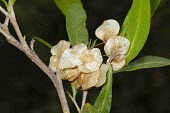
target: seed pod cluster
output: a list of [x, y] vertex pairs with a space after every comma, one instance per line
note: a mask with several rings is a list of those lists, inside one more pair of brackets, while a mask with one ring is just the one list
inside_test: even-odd
[[108, 69], [108, 65], [104, 64], [102, 64], [103, 60], [100, 50], [98, 48], [88, 49], [86, 45], [82, 43], [78, 44], [71, 48], [70, 47], [70, 42], [62, 40], [57, 44], [51, 50], [52, 55], [50, 59], [50, 63], [49, 65], [50, 69], [54, 72], [60, 71], [61, 73], [61, 78], [64, 80], [68, 80], [72, 82], [76, 89], [80, 88], [81, 86], [82, 90], [86, 90], [94, 86], [96, 87], [100, 87], [101, 86], [105, 83], [106, 79], [106, 74]]
[[97, 37], [98, 38], [103, 41], [105, 42], [104, 49], [104, 50], [106, 54], [109, 58], [108, 57], [107, 63], [110, 63], [112, 66], [113, 71], [117, 71], [121, 69], [121, 68], [125, 66], [126, 62], [126, 55], [128, 51], [130, 46], [130, 42], [127, 38], [122, 36], [118, 36], [119, 30], [120, 30], [120, 26], [118, 22], [116, 20], [110, 19], [109, 20], [105, 20], [96, 30], [95, 33]]
[[105, 54], [109, 57], [106, 63], [107, 64], [102, 64], [103, 60], [100, 49], [96, 48], [88, 49], [86, 45], [82, 43], [80, 43], [70, 48], [70, 42], [63, 40], [62, 40], [56, 45], [51, 49], [52, 56], [51, 56], [49, 65], [50, 69], [54, 72], [58, 72], [58, 70], [61, 74], [61, 79], [71, 81], [76, 89], [80, 88], [81, 86], [82, 90], [87, 90], [92, 87], [99, 87], [103, 85], [106, 81], [106, 74], [108, 70], [108, 65], [112, 65], [113, 72], [119, 70], [126, 65], [126, 55], [128, 51], [130, 46], [130, 42], [127, 38], [122, 36], [118, 36], [118, 35], [120, 28], [119, 24], [116, 20], [110, 19], [105, 21], [96, 29], [95, 33], [97, 37], [105, 43], [104, 48]]

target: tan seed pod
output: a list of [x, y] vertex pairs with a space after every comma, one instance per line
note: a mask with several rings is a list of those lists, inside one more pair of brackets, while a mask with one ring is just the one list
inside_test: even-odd
[[106, 75], [109, 67], [107, 66], [109, 65], [103, 64], [102, 64], [100, 68], [100, 76], [99, 76], [97, 84], [96, 83], [95, 87], [99, 87], [103, 85], [106, 81]]
[[99, 69], [100, 65], [102, 64], [103, 60], [100, 50], [98, 48], [94, 48], [90, 50], [89, 50], [84, 53], [85, 54], [84, 57], [83, 56], [81, 60], [83, 61], [83, 65], [78, 66], [78, 67], [81, 72], [88, 73], [93, 72]]
[[54, 72], [58, 71], [57, 70], [57, 65], [59, 60], [57, 60], [56, 56], [51, 56], [50, 59], [49, 68]]
[[80, 87], [82, 84], [81, 74], [76, 78], [78, 79], [75, 79], [72, 83], [72, 84], [75, 88], [76, 89], [80, 88]]
[[63, 40], [59, 41], [60, 42], [56, 45], [52, 47], [54, 48], [51, 49], [52, 56], [53, 55], [61, 56], [61, 55], [64, 51], [70, 47], [70, 42]]
[[59, 69], [62, 69], [60, 70], [67, 68], [72, 68], [77, 67], [71, 63], [69, 59], [70, 55], [71, 49], [66, 49], [61, 56], [59, 60], [59, 64], [58, 65]]
[[96, 29], [95, 33], [96, 37], [105, 42], [106, 42], [109, 38], [117, 36], [118, 32], [119, 34], [120, 26], [119, 24], [116, 20], [110, 19], [106, 20], [101, 24], [103, 25], [101, 25]]
[[116, 55], [120, 54], [124, 54], [124, 55], [128, 52], [130, 45], [130, 41], [125, 37], [119, 36], [114, 37], [116, 38], [110, 38], [106, 43], [104, 47], [104, 50], [107, 56], [108, 55], [109, 56], [115, 54], [113, 55], [118, 54]]
[[112, 67], [113, 71], [117, 71], [121, 69], [121, 68], [125, 66], [126, 62], [126, 56], [124, 55], [120, 55], [122, 56], [116, 56], [111, 63], [112, 65]]
[[57, 72], [55, 71], [59, 70], [58, 63], [59, 65], [59, 60], [62, 54], [66, 49], [70, 47], [70, 42], [62, 40], [56, 45], [52, 47], [54, 48], [51, 49], [52, 56], [53, 55], [50, 59], [49, 67], [50, 67], [53, 72]]
[[72, 81], [76, 79], [80, 74], [80, 72], [78, 68], [77, 67], [75, 68], [65, 69], [65, 74], [67, 75], [67, 79], [70, 81]]
[[96, 85], [98, 83], [98, 79], [100, 75], [100, 71], [98, 70], [92, 73], [87, 73], [89, 74], [83, 73], [81, 75], [82, 83], [81, 88], [82, 86], [82, 90], [87, 90], [92, 87]]
[[86, 45], [82, 43], [79, 44], [75, 45], [72, 49], [70, 53], [70, 55], [69, 59], [72, 64], [78, 66], [78, 65], [82, 65], [83, 63], [81, 59], [83, 58], [81, 57], [84, 57], [85, 50], [86, 52], [88, 50]]

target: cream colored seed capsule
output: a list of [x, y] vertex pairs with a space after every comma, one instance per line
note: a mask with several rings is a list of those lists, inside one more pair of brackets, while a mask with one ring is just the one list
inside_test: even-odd
[[113, 56], [113, 52], [115, 54], [126, 54], [128, 52], [130, 45], [130, 41], [125, 37], [119, 36], [114, 37], [116, 38], [110, 38], [106, 43], [104, 47], [104, 52], [105, 50], [106, 55], [110, 56], [112, 54]]
[[49, 67], [53, 72], [57, 72], [55, 71], [59, 70], [58, 63], [59, 65], [59, 60], [62, 54], [66, 49], [70, 47], [70, 42], [62, 40], [56, 45], [52, 47], [54, 48], [51, 49], [51, 52], [53, 56], [51, 56], [50, 60]]
[[93, 48], [93, 49], [86, 51], [85, 50], [84, 56], [81, 57], [81, 59], [83, 63], [83, 65], [78, 66], [78, 67], [81, 72], [88, 73], [93, 72], [99, 69], [100, 65], [101, 65], [103, 60], [100, 50], [97, 48]]
[[106, 42], [109, 38], [117, 36], [118, 32], [119, 34], [120, 26], [119, 24], [116, 20], [110, 19], [106, 20], [101, 24], [103, 25], [101, 25], [96, 29], [95, 33], [96, 37], [105, 42]]
[[58, 64], [59, 59], [58, 61], [56, 57], [57, 56], [51, 56], [50, 59], [49, 68], [54, 72], [58, 71], [57, 70], [57, 65], [55, 64]]
[[75, 88], [76, 89], [77, 89], [81, 86], [82, 82], [81, 76], [82, 72], [77, 78], [78, 79], [75, 79], [72, 83], [72, 84]]
[[98, 79], [100, 75], [100, 71], [99, 70], [95, 71], [96, 72], [86, 74], [86, 73], [81, 74], [82, 86], [81, 84], [82, 90], [87, 90], [92, 87], [96, 85], [98, 83]]
[[104, 47], [104, 50], [107, 56], [108, 54], [109, 58], [107, 61], [107, 63], [111, 63], [112, 65], [113, 71], [117, 71], [121, 69], [121, 68], [125, 66], [126, 60], [126, 56], [125, 56], [127, 53], [129, 49], [130, 45], [130, 44], [129, 40], [125, 37], [119, 36], [114, 37], [116, 38], [110, 38], [106, 43]]
[[79, 69], [77, 68], [71, 68], [67, 69], [64, 69], [62, 72], [62, 77], [60, 77], [64, 80], [65, 80], [69, 79], [67, 80], [72, 81], [76, 79], [80, 73]]
[[59, 69], [62, 69], [60, 70], [67, 68], [73, 68], [77, 66], [75, 65], [73, 65], [70, 61], [69, 59], [70, 55], [71, 49], [66, 49], [61, 56], [59, 60], [59, 64], [58, 65]]
[[74, 65], [78, 65], [76, 66], [81, 65], [83, 64], [83, 63], [81, 59], [83, 57], [84, 57], [85, 50], [86, 52], [88, 50], [86, 45], [82, 43], [75, 45], [72, 49], [70, 53], [70, 57], [69, 58], [70, 62]]
[[102, 64], [100, 68], [100, 76], [99, 76], [97, 84], [96, 83], [95, 87], [99, 87], [103, 85], [106, 81], [106, 76], [108, 69], [108, 65], [104, 64]]
[[51, 50], [52, 55], [56, 55], [61, 56], [61, 55], [64, 51], [70, 47], [70, 42], [63, 40], [59, 41], [59, 43], [57, 45], [53, 46], [53, 48]]
[[126, 62], [126, 56], [124, 55], [120, 55], [122, 56], [116, 56], [111, 63], [112, 65], [112, 67], [113, 71], [117, 71], [121, 69], [121, 68], [125, 66]]

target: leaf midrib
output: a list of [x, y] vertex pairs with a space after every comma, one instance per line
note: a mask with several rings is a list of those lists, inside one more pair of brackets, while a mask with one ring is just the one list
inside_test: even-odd
[[[162, 62], [150, 62], [148, 63], [144, 63], [131, 66], [129, 66], [126, 68], [122, 70], [128, 71], [129, 67], [130, 68], [133, 68], [131, 69], [132, 71], [134, 66], [134, 70], [135, 69], [141, 69], [146, 67], [148, 66], [144, 66], [141, 68], [135, 68], [136, 67], [140, 67], [138, 66], [153, 64], [151, 65], [160, 64], [162, 67], [162, 65], [166, 66], [170, 65], [170, 63]], [[147, 68], [158, 67], [160, 66], [158, 66], [154, 66], [150, 67]]]
[[[107, 84], [107, 90], [106, 91], [107, 93], [105, 93], [104, 98], [105, 96], [104, 101], [101, 108], [102, 108], [100, 111], [100, 113], [102, 113], [104, 106], [104, 104], [106, 100], [106, 96], [108, 93], [109, 84], [108, 86]], [[109, 80], [110, 82], [110, 73], [111, 73], [109, 69], [109, 73], [108, 76], [109, 74], [108, 80], [108, 84], [110, 83]]]

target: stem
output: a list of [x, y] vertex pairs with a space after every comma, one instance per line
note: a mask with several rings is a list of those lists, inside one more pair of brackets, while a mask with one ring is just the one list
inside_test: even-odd
[[12, 25], [21, 43], [21, 44], [27, 48], [28, 48], [28, 46], [25, 40], [24, 39], [19, 27], [17, 22], [16, 19], [15, 13], [13, 7], [12, 1], [10, 0], [9, 1], [9, 5], [10, 9], [9, 18]]
[[71, 96], [71, 95], [67, 90], [68, 95], [76, 107], [76, 108], [78, 112], [78, 113], [82, 112], [81, 111], [77, 103], [75, 98]]
[[0, 5], [0, 10], [7, 18], [9, 16], [7, 11], [1, 6]]
[[[4, 24], [1, 24], [0, 22], [0, 34], [1, 32], [9, 43], [17, 48], [26, 54], [26, 56], [32, 60], [44, 73], [46, 73], [53, 83], [58, 93], [58, 94], [61, 104], [63, 111], [63, 113], [70, 113], [70, 112], [66, 98], [65, 93], [63, 87], [62, 81], [60, 77], [60, 74], [62, 73], [57, 72], [56, 75], [43, 63], [33, 50], [30, 49], [21, 33], [21, 32], [18, 25], [13, 8], [13, 6], [11, 0], [9, 0], [10, 10], [9, 14], [7, 11], [5, 11], [0, 5], [0, 10], [6, 17]], [[8, 26], [9, 21], [10, 19], [10, 23], [11, 22], [20, 41], [20, 42], [9, 33]]]
[[86, 101], [86, 96], [87, 98], [88, 91], [83, 91], [83, 96], [82, 101], [81, 110], [81, 112]]

